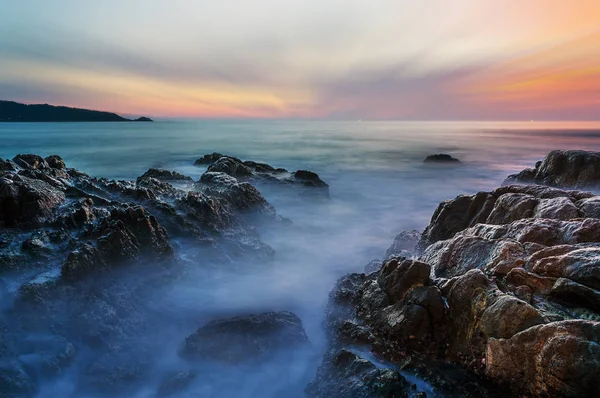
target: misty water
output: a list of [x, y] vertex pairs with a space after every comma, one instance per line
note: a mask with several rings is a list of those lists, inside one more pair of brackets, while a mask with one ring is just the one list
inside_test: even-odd
[[[186, 277], [149, 287], [141, 311], [146, 312], [152, 328], [139, 331], [141, 345], [154, 347], [146, 355], [149, 377], [140, 388], [123, 396], [153, 397], [164, 373], [191, 369], [199, 373], [190, 388], [179, 396], [234, 397], [302, 397], [305, 385], [312, 380], [325, 350], [324, 334], [321, 323], [328, 294], [337, 279], [349, 272], [361, 272], [367, 263], [383, 256], [396, 234], [404, 230], [424, 229], [439, 202], [461, 194], [494, 189], [510, 174], [531, 166], [552, 149], [575, 149], [600, 150], [600, 125], [580, 123], [518, 123], [274, 121], [161, 121], [153, 123], [59, 123], [0, 124], [0, 157], [11, 158], [18, 153], [59, 154], [68, 165], [94, 176], [121, 179], [134, 179], [152, 167], [175, 170], [198, 179], [206, 168], [193, 165], [195, 159], [207, 153], [218, 152], [293, 170], [302, 169], [312, 170], [330, 185], [331, 202], [319, 203], [307, 202], [268, 186], [257, 186], [279, 214], [292, 220], [293, 226], [286, 229], [261, 228], [261, 239], [276, 250], [273, 262], [206, 267], [201, 258], [189, 255], [191, 249], [186, 242], [175, 242], [176, 256], [195, 265]], [[311, 343], [310, 347], [288, 352], [260, 366], [194, 365], [180, 358], [178, 352], [185, 337], [213, 318], [288, 309], [301, 317]], [[42, 386], [38, 397], [81, 396], [78, 364], [93, 347], [78, 346], [78, 360], [61, 377]], [[2, 308], [7, 309], [18, 288], [14, 275], [0, 274]], [[463, 162], [456, 166], [423, 164], [423, 158], [433, 153], [449, 153]], [[3, 315], [2, 324], [12, 322]]]

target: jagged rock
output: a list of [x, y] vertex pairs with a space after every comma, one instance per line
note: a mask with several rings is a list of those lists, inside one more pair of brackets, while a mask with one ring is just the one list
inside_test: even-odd
[[9, 171], [15, 171], [17, 168], [18, 167], [13, 161], [9, 160], [5, 160], [1, 158], [0, 159], [0, 172]]
[[250, 213], [263, 215], [269, 217], [276, 217], [275, 209], [267, 202], [259, 191], [255, 187], [248, 183], [244, 182], [239, 182], [234, 178], [225, 173], [207, 172], [202, 175], [200, 182], [200, 186], [203, 192], [210, 196], [225, 199], [237, 211], [248, 214]]
[[184, 371], [168, 375], [164, 377], [158, 389], [157, 394], [158, 397], [165, 397], [172, 396], [178, 394], [183, 390], [196, 378], [196, 374], [188, 371]]
[[45, 158], [46, 163], [47, 163], [50, 168], [62, 170], [66, 169], [66, 165], [64, 161], [60, 156], [56, 155], [52, 155]]
[[200, 158], [195, 161], [194, 165], [208, 165], [215, 162], [221, 158], [226, 156], [220, 153], [215, 152], [211, 154], [207, 154]]
[[137, 180], [138, 182], [147, 178], [154, 178], [158, 180], [171, 181], [194, 181], [191, 177], [181, 174], [177, 172], [160, 169], [151, 168], [147, 171], [141, 176]]
[[424, 163], [460, 163], [460, 161], [450, 155], [446, 154], [437, 154], [433, 155], [430, 155], [425, 158]]
[[324, 187], [328, 187], [328, 185], [323, 181], [320, 178], [316, 173], [310, 171], [304, 170], [299, 170], [293, 173], [293, 177], [297, 180], [301, 181], [305, 186]]
[[20, 342], [20, 349], [18, 355], [19, 361], [24, 364], [24, 367], [34, 374], [39, 374], [47, 376], [53, 376], [65, 370], [74, 360], [76, 356], [76, 351], [74, 346], [68, 341], [64, 337], [58, 336], [35, 334], [29, 336]]
[[391, 369], [379, 369], [372, 363], [345, 349], [334, 352], [330, 352], [325, 355], [324, 361], [317, 372], [316, 378], [309, 384], [305, 390], [308, 396], [313, 398], [346, 397], [364, 398], [377, 397], [399, 398], [418, 397], [417, 393], [401, 374]]
[[533, 396], [556, 396], [573, 397], [594, 396], [597, 389], [598, 375], [600, 371], [600, 323], [579, 320], [552, 323], [531, 327], [507, 339], [490, 339], [486, 355], [486, 375], [509, 385], [515, 392], [529, 394]]
[[65, 196], [63, 192], [53, 187], [49, 184], [43, 181], [33, 179], [19, 175], [6, 175], [0, 178], [0, 222], [6, 226], [29, 225], [34, 225], [42, 223], [52, 216], [54, 209], [65, 200]]
[[387, 293], [392, 302], [401, 301], [409, 291], [415, 287], [427, 285], [429, 281], [430, 269], [429, 265], [418, 261], [407, 260], [399, 262], [395, 259], [393, 259], [384, 264], [379, 276], [378, 282]]
[[596, 187], [600, 182], [600, 153], [596, 152], [576, 150], [556, 150], [547, 154], [543, 161], [537, 163], [535, 169], [528, 169], [518, 174], [509, 176], [503, 184], [520, 183], [533, 183], [559, 187], [580, 188]]
[[186, 338], [183, 354], [195, 358], [216, 360], [229, 363], [236, 363], [251, 360], [262, 359], [273, 356], [279, 351], [307, 344], [308, 340], [301, 321], [295, 314], [285, 311], [279, 312], [268, 312], [260, 314], [215, 320], [201, 327], [194, 333]]
[[41, 157], [37, 155], [31, 154], [19, 154], [13, 158], [13, 162], [14, 162], [19, 166], [25, 169], [46, 169], [50, 167], [46, 161], [46, 160]]
[[238, 159], [227, 157], [221, 157], [207, 168], [207, 172], [221, 172], [229, 175], [235, 177], [248, 177], [253, 175], [252, 170], [246, 166]]
[[565, 191], [554, 188], [539, 186], [521, 186], [513, 185], [500, 188], [488, 193], [482, 192], [470, 196], [462, 195], [452, 200], [442, 202], [435, 211], [430, 223], [423, 233], [417, 248], [423, 250], [429, 245], [438, 241], [452, 238], [455, 234], [479, 223], [492, 224], [507, 224], [517, 220], [528, 218], [541, 218], [563, 220], [569, 220], [580, 217], [583, 211], [576, 206], [585, 206], [585, 200], [594, 197], [591, 193], [572, 191]]
[[181, 191], [172, 186], [170, 183], [151, 177], [147, 177], [143, 178], [138, 178], [136, 183], [138, 186], [146, 188], [158, 195], [171, 198], [180, 196], [184, 195], [184, 191]]
[[414, 251], [421, 237], [421, 232], [414, 230], [404, 231], [397, 235], [394, 240], [393, 244], [387, 249], [386, 254], [386, 258], [396, 254], [400, 254], [404, 255], [406, 252], [410, 253]]
[[9, 398], [18, 397], [28, 397], [33, 396], [36, 389], [35, 383], [29, 375], [25, 371], [20, 363], [16, 359], [10, 358], [0, 358], [0, 396]]
[[559, 278], [555, 283], [549, 293], [553, 297], [575, 306], [581, 305], [590, 309], [600, 314], [600, 292], [596, 290], [584, 285], [565, 278]]

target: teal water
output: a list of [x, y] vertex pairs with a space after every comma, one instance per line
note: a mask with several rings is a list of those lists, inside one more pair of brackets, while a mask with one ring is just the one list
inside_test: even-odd
[[[198, 179], [205, 168], [193, 166], [195, 158], [215, 151], [292, 170], [307, 169], [317, 172], [330, 186], [332, 201], [326, 204], [308, 205], [267, 187], [258, 187], [280, 214], [293, 220], [295, 227], [284, 233], [261, 230], [262, 239], [276, 250], [275, 261], [267, 266], [244, 271], [219, 269], [193, 275], [177, 286], [164, 286], [157, 301], [149, 304], [149, 309], [167, 319], [192, 319], [194, 327], [157, 324], [157, 332], [163, 336], [155, 358], [149, 358], [160, 376], [162, 370], [180, 367], [176, 351], [182, 340], [204, 322], [217, 316], [285, 309], [295, 311], [302, 319], [312, 344], [312, 349], [298, 354], [295, 361], [283, 363], [275, 361], [259, 369], [224, 369], [222, 378], [198, 379], [189, 396], [252, 397], [302, 397], [304, 387], [313, 377], [325, 347], [321, 322], [328, 293], [338, 278], [349, 272], [360, 272], [369, 261], [383, 255], [397, 233], [407, 229], [423, 229], [440, 201], [462, 194], [494, 189], [510, 174], [531, 166], [552, 149], [573, 149], [600, 150], [600, 124], [586, 123], [396, 122], [278, 121], [161, 121], [153, 123], [0, 123], [0, 157], [11, 158], [18, 153], [59, 154], [67, 164], [91, 175], [119, 179], [134, 179], [151, 167], [174, 169]], [[72, 396], [76, 377], [70, 374], [41, 390], [40, 396]], [[448, 153], [462, 161], [461, 166], [425, 165], [422, 159], [433, 153]], [[153, 396], [158, 378], [137, 393], [139, 397]], [[178, 255], [185, 259], [186, 247], [177, 247]]]

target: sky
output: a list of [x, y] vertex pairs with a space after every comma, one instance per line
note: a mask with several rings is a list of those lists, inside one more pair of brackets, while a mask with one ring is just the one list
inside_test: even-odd
[[179, 118], [188, 117], [378, 119], [417, 120], [600, 120], [600, 0], [169, 0], [0, 0], [0, 99], [31, 103], [47, 103], [113, 111], [121, 114]]

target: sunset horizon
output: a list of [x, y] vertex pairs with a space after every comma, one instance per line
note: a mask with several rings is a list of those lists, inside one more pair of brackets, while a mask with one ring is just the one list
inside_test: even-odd
[[40, 1], [0, 5], [0, 95], [3, 99], [26, 103], [44, 103], [166, 118], [260, 118], [414, 120], [598, 120], [600, 101], [600, 51], [595, 51], [600, 40], [600, 3], [593, 0], [578, 1], [577, 6], [556, 0], [536, 0], [521, 4], [511, 0], [493, 3], [462, 0], [450, 3], [436, 0], [421, 3], [377, 1], [368, 4], [333, 1], [322, 3], [296, 0], [280, 4], [262, 0], [248, 10], [242, 0], [228, 6], [209, 3], [202, 5], [178, 0], [165, 7], [159, 3], [107, 1], [91, 6], [67, 0], [53, 2], [51, 7]]

